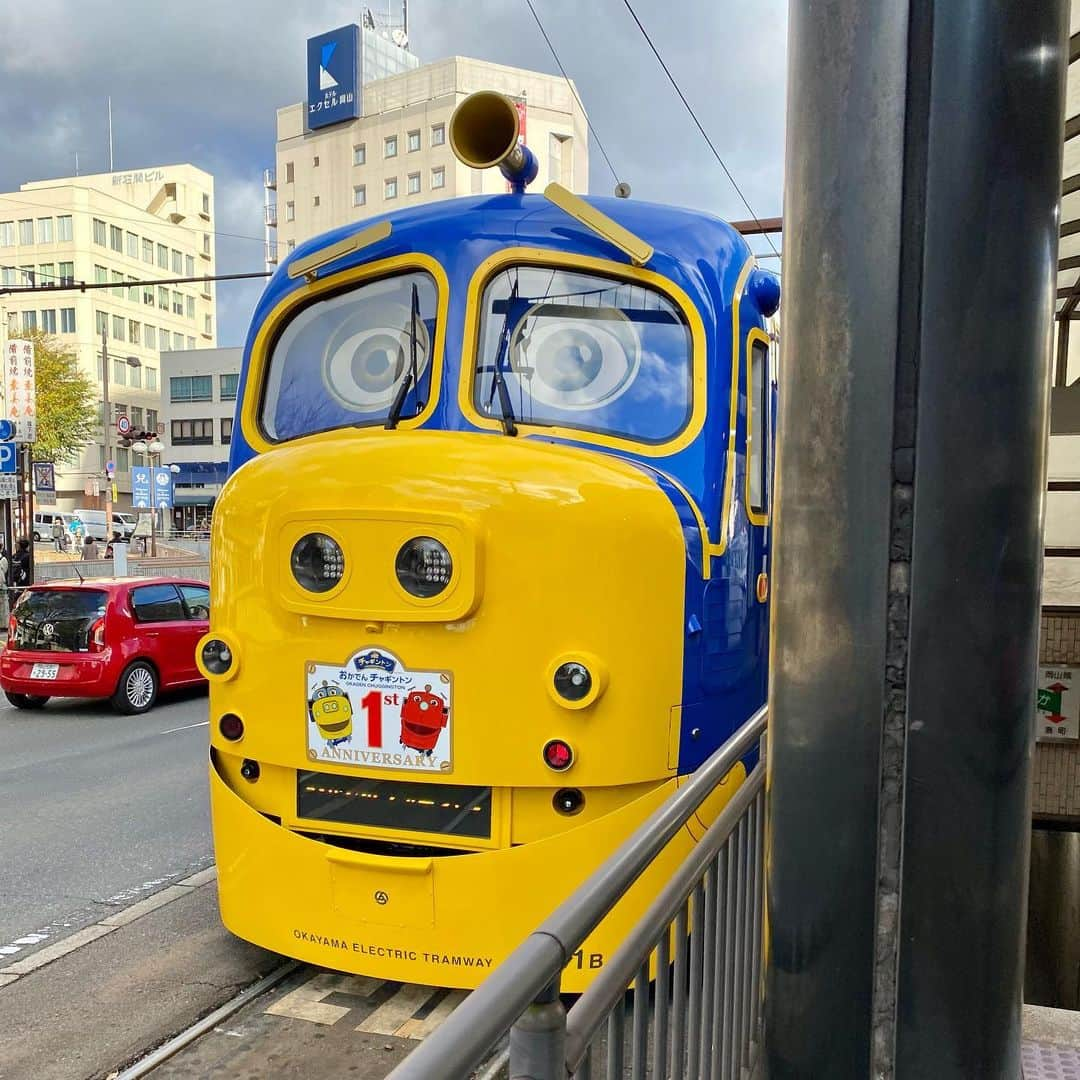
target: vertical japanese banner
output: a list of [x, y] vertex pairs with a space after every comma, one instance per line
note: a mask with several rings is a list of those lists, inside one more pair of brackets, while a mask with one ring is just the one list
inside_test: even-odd
[[17, 442], [32, 443], [36, 441], [36, 415], [35, 355], [33, 341], [15, 339], [6, 342], [5, 353], [4, 386], [5, 394], [5, 415], [14, 422]]

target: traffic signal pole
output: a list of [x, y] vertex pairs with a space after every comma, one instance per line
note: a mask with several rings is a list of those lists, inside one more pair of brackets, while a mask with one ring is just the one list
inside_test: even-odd
[[[109, 445], [110, 415], [109, 392], [109, 362], [107, 342], [107, 328], [103, 325], [102, 330], [103, 403], [103, 430], [104, 452], [106, 464], [111, 460]], [[111, 540], [113, 532], [113, 515], [112, 480], [106, 469], [105, 486], [106, 544]]]

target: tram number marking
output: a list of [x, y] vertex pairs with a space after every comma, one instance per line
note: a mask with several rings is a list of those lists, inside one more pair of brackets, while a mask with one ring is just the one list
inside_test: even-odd
[[583, 950], [577, 950], [572, 956], [577, 970], [582, 970], [586, 968], [594, 970], [603, 967], [604, 961], [603, 953], [593, 953], [585, 954]]
[[[360, 702], [361, 708], [367, 715], [368, 745], [373, 748], [381, 748], [383, 744], [382, 737], [382, 713], [383, 695], [378, 691], [373, 690], [364, 696]], [[398, 695], [395, 694], [389, 704], [398, 704]]]

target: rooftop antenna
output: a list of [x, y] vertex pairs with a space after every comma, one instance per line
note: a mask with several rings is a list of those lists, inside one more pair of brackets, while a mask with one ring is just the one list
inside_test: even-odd
[[79, 176], [79, 155], [77, 149], [74, 153], [75, 165], [75, 176]]
[[113, 138], [112, 123], [111, 100], [111, 96], [107, 96], [108, 125], [108, 171], [113, 172]]

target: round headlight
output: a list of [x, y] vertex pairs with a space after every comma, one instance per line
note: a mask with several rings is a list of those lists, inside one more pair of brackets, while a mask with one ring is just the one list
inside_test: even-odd
[[210, 639], [202, 646], [201, 655], [202, 662], [206, 670], [216, 675], [223, 675], [232, 667], [233, 658], [231, 650], [225, 642], [219, 639]]
[[416, 537], [406, 542], [397, 553], [395, 568], [398, 581], [405, 590], [412, 595], [421, 598], [434, 597], [444, 590], [451, 579], [453, 567], [450, 553], [442, 543], [432, 537]]
[[588, 695], [592, 687], [593, 680], [590, 672], [583, 664], [576, 662], [567, 662], [558, 667], [554, 675], [554, 683], [556, 691], [560, 696], [569, 701], [579, 701]]
[[344, 555], [341, 548], [333, 538], [321, 533], [312, 533], [302, 537], [293, 547], [290, 560], [293, 576], [300, 586], [309, 591], [319, 593], [329, 591], [339, 584], [344, 574]]

